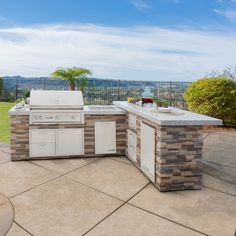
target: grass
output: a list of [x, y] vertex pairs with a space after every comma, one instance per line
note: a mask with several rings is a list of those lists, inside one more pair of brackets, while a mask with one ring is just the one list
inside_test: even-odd
[[10, 141], [10, 126], [8, 112], [14, 105], [14, 103], [4, 102], [0, 102], [0, 143], [4, 143], [8, 144]]

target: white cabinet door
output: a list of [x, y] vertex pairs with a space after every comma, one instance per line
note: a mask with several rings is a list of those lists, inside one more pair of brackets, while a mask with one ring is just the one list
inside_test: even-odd
[[136, 153], [137, 137], [137, 135], [135, 133], [128, 129], [127, 132], [127, 136], [128, 146], [127, 148], [128, 156], [132, 161], [137, 162]]
[[29, 138], [30, 136], [29, 143], [29, 153], [30, 157], [37, 157], [54, 156], [55, 154], [56, 130], [44, 129], [33, 129], [29, 131]]
[[129, 114], [128, 119], [129, 127], [135, 130], [136, 130], [136, 115], [134, 115], [130, 113]]
[[57, 156], [70, 155], [83, 155], [84, 153], [84, 129], [80, 128], [76, 129], [61, 129], [57, 130], [57, 150], [56, 154]]
[[155, 182], [155, 128], [152, 127], [142, 122], [141, 125], [141, 168], [144, 173], [149, 177], [151, 181]]
[[110, 122], [95, 122], [95, 154], [109, 154], [116, 153], [116, 122], [114, 121]]

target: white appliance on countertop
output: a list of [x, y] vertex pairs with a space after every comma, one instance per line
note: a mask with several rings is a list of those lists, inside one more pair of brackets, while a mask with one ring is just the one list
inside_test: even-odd
[[41, 90], [32, 90], [30, 94], [30, 105], [29, 103], [30, 111], [30, 124], [54, 123], [61, 123], [66, 124], [75, 123], [79, 123], [84, 124], [84, 109], [83, 96], [81, 91], [71, 91]]

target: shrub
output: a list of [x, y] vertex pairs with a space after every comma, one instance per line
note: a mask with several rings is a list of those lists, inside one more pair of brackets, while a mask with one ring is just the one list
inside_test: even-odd
[[187, 103], [189, 111], [192, 111], [218, 118], [223, 119], [225, 123], [235, 123], [236, 117], [236, 82], [228, 78], [220, 77], [222, 78], [207, 78], [201, 79], [191, 84], [188, 88], [185, 93], [185, 99]]

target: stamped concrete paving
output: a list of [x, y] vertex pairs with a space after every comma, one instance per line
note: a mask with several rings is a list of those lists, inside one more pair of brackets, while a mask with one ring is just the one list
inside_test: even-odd
[[53, 179], [58, 176], [58, 175], [43, 168], [41, 168], [29, 162], [6, 162], [8, 163], [1, 164], [0, 167], [0, 191], [8, 197], [11, 197], [38, 185]]
[[32, 161], [32, 163], [45, 168], [59, 174], [65, 174], [75, 169], [86, 165], [90, 163], [98, 160], [98, 158], [86, 158], [88, 159], [83, 158], [79, 158], [77, 159], [70, 159], [52, 160], [42, 160]]
[[204, 172], [219, 179], [223, 180], [229, 183], [236, 185], [236, 131], [220, 131], [218, 132], [208, 132], [204, 139], [203, 154], [203, 168]]
[[131, 235], [138, 236], [153, 236], [157, 235], [166, 236], [172, 235], [179, 236], [196, 236], [201, 234], [191, 230], [183, 227], [173, 222], [168, 221], [164, 219], [132, 206], [127, 204], [119, 209], [117, 211], [88, 233], [88, 236], [99, 236], [97, 235], [106, 236], [116, 235], [123, 236], [127, 236]]
[[[224, 181], [205, 174], [203, 180], [204, 190], [177, 192], [161, 193], [155, 189], [143, 175], [124, 157], [84, 160], [60, 160], [25, 162], [9, 162], [9, 150], [5, 147], [0, 152], [0, 192], [5, 193], [13, 204], [15, 211], [14, 223], [6, 236], [51, 235], [96, 235], [100, 236], [151, 235], [233, 235], [236, 228], [236, 185]], [[4, 224], [6, 228], [9, 221], [6, 214], [4, 217]], [[205, 139], [209, 139], [211, 134], [206, 134]], [[236, 140], [227, 146], [236, 144]], [[215, 144], [215, 148], [224, 146]], [[222, 150], [218, 149], [218, 158]], [[224, 150], [224, 156], [227, 160], [227, 154]], [[0, 203], [0, 212], [4, 210]], [[217, 142], [223, 142], [219, 138]], [[208, 148], [212, 146], [208, 143]], [[230, 150], [229, 155], [233, 154]]]
[[11, 228], [10, 229], [7, 234], [7, 236], [29, 236], [32, 235], [28, 233], [19, 226], [17, 224], [13, 223]]
[[0, 235], [4, 235], [10, 228], [12, 224], [14, 216], [14, 213], [13, 208], [10, 202], [5, 196], [0, 193]]
[[128, 165], [119, 161], [112, 160], [108, 158], [104, 158], [85, 167], [72, 172], [66, 176], [86, 185], [90, 186], [101, 191], [123, 200], [126, 201], [131, 197], [138, 191], [148, 184], [149, 182], [146, 177], [143, 176], [137, 168], [132, 165]]
[[223, 165], [236, 168], [236, 131], [220, 131], [218, 132], [209, 132], [208, 136], [204, 139], [204, 150], [203, 148], [204, 156], [204, 160], [206, 160], [214, 162]]
[[11, 199], [15, 209], [15, 221], [19, 223], [24, 228], [29, 230], [34, 235], [81, 235], [83, 234], [113, 211], [122, 205], [122, 202], [116, 199], [94, 190], [64, 177], [61, 177], [57, 179], [29, 191], [21, 195], [15, 197]]
[[210, 235], [231, 235], [235, 231], [236, 223], [236, 198], [226, 194], [205, 188], [199, 191], [184, 191], [161, 193], [154, 187], [150, 185], [139, 194], [129, 201], [130, 204], [140, 207], [153, 213], [164, 217], [194, 229]]

